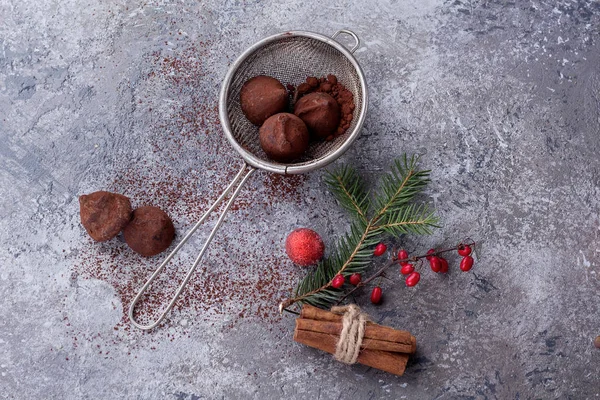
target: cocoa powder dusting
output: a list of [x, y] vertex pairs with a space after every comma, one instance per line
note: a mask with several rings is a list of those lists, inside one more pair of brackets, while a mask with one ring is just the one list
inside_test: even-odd
[[[175, 244], [190, 229], [236, 174], [243, 161], [222, 135], [216, 102], [219, 84], [217, 76], [206, 64], [210, 57], [210, 43], [200, 43], [182, 50], [170, 51], [168, 57], [156, 52], [148, 58], [151, 70], [141, 78], [136, 95], [137, 113], [144, 114], [145, 141], [139, 143], [138, 155], [147, 149], [147, 156], [136, 159], [125, 157], [116, 165], [113, 182], [97, 182], [105, 189], [124, 194], [130, 198], [133, 206], [152, 205], [165, 210], [173, 220], [176, 230]], [[164, 325], [176, 325], [181, 320], [221, 321], [225, 316], [231, 327], [241, 319], [257, 319], [270, 325], [279, 320], [278, 299], [288, 296], [300, 273], [286, 257], [280, 243], [262, 247], [256, 240], [265, 234], [260, 228], [260, 210], [272, 208], [274, 203], [289, 202], [300, 204], [305, 176], [286, 177], [262, 172], [254, 175], [230, 212], [239, 214], [227, 220], [248, 218], [250, 207], [258, 220], [245, 224], [241, 234], [238, 227], [223, 227], [213, 241], [209, 250]], [[89, 240], [84, 244], [72, 272], [79, 279], [99, 279], [111, 285], [121, 299], [123, 310], [122, 320], [114, 330], [128, 333], [124, 336], [146, 334], [131, 327], [126, 314], [133, 297], [174, 245], [158, 256], [146, 259], [129, 250], [120, 236], [100, 245]], [[166, 306], [194, 259], [208, 230], [202, 227], [183, 249], [186, 254], [173, 260], [165, 269], [137, 310], [140, 322], [148, 321]], [[164, 329], [164, 334], [172, 340], [178, 335], [187, 335], [187, 322], [174, 332]], [[74, 342], [86, 334], [73, 331]], [[207, 224], [217, 220], [211, 217]]]

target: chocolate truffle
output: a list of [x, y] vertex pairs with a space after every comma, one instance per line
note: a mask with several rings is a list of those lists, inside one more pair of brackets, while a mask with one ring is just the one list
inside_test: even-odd
[[294, 114], [304, 121], [310, 132], [312, 137], [316, 139], [323, 139], [334, 133], [338, 127], [340, 122], [340, 109], [338, 103], [333, 97], [326, 93], [320, 92], [314, 92], [301, 97], [297, 102], [294, 109]]
[[173, 223], [167, 214], [159, 208], [151, 206], [144, 206], [133, 211], [133, 220], [123, 229], [123, 234], [125, 241], [131, 249], [143, 256], [153, 256], [167, 249], [172, 242], [175, 234]]
[[245, 115], [254, 125], [261, 126], [267, 118], [275, 114], [285, 111], [288, 103], [288, 93], [284, 86], [276, 79], [268, 76], [261, 75], [252, 78], [245, 82], [240, 93], [240, 101], [242, 110]]
[[301, 119], [294, 115], [289, 113], [280, 113], [272, 116], [265, 121], [259, 131], [260, 145], [267, 155], [273, 160], [281, 162], [289, 162], [299, 157], [307, 150], [309, 143], [310, 135], [305, 124]]
[[132, 210], [129, 198], [119, 194], [103, 191], [98, 191], [87, 195], [82, 195], [79, 197], [81, 222], [89, 235], [96, 241], [101, 242], [109, 240], [116, 236], [127, 224], [131, 220]]

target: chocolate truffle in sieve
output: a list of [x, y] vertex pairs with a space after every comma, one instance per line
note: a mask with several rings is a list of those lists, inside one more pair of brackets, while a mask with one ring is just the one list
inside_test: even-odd
[[252, 78], [245, 82], [241, 89], [240, 96], [240, 102], [242, 110], [249, 121], [260, 127], [266, 119], [275, 114], [285, 111], [288, 103], [288, 93], [284, 86], [276, 79], [268, 76], [261, 75]]
[[125, 241], [131, 249], [143, 256], [153, 256], [167, 249], [173, 240], [175, 232], [173, 224], [171, 220], [167, 214], [159, 208], [151, 206], [145, 206], [133, 210], [133, 220], [123, 229], [123, 234]]
[[297, 102], [294, 108], [294, 114], [304, 121], [314, 139], [324, 139], [336, 132], [340, 122], [340, 108], [336, 100], [329, 94], [321, 92], [314, 92], [301, 97]]
[[301, 119], [294, 115], [289, 113], [279, 113], [268, 118], [259, 130], [259, 138], [261, 147], [270, 158], [276, 161], [283, 162], [289, 162], [301, 156], [307, 149], [309, 145], [310, 134], [305, 124]]
[[96, 241], [101, 242], [109, 240], [116, 236], [127, 224], [131, 218], [132, 210], [129, 198], [119, 194], [103, 191], [98, 191], [87, 195], [82, 195], [79, 197], [81, 222], [89, 235]]

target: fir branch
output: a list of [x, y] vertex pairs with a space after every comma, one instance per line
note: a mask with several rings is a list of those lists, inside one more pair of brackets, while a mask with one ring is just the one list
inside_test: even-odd
[[418, 171], [417, 166], [418, 158], [404, 156], [403, 160], [396, 160], [390, 172], [383, 177], [382, 188], [383, 193], [374, 199], [378, 210], [373, 217], [368, 219], [371, 203], [363, 181], [354, 168], [342, 167], [327, 175], [326, 183], [342, 207], [349, 211], [355, 220], [350, 227], [350, 231], [339, 240], [331, 255], [319, 263], [314, 271], [307, 274], [297, 285], [293, 298], [286, 300], [280, 304], [280, 311], [295, 303], [308, 303], [325, 309], [343, 297], [345, 291], [331, 287], [331, 283], [336, 275], [341, 274], [348, 276], [354, 273], [363, 273], [370, 264], [373, 256], [373, 247], [380, 241], [383, 234], [388, 233], [395, 237], [406, 233], [419, 234], [430, 234], [432, 228], [437, 227], [437, 217], [425, 206], [418, 206], [411, 203], [414, 198], [429, 182], [429, 171]]
[[431, 234], [431, 228], [437, 228], [438, 218], [429, 209], [426, 205], [418, 205], [411, 204], [395, 212], [389, 212], [384, 213], [379, 221], [378, 228], [382, 229], [393, 236], [397, 237], [403, 234], [414, 234], [418, 235]]
[[394, 213], [406, 206], [429, 182], [429, 170], [419, 171], [417, 168], [418, 156], [408, 157], [404, 155], [403, 161], [395, 160], [394, 164], [390, 172], [384, 175], [382, 185], [383, 194], [375, 199], [378, 209], [375, 219], [379, 219], [388, 213]]
[[367, 221], [367, 214], [370, 208], [370, 201], [368, 193], [365, 189], [365, 185], [363, 179], [359, 176], [354, 168], [350, 166], [344, 166], [332, 172], [328, 172], [326, 176], [325, 181], [328, 187], [343, 208], [349, 211], [353, 216], [366, 223]]

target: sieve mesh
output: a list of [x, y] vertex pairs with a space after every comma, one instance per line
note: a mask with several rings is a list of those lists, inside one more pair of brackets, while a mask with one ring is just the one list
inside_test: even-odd
[[[357, 127], [362, 108], [363, 90], [360, 77], [355, 67], [345, 55], [331, 44], [315, 38], [302, 36], [284, 36], [259, 47], [245, 58], [232, 75], [226, 99], [227, 115], [230, 125], [232, 138], [243, 148], [264, 162], [276, 167], [308, 167], [339, 149], [353, 134]], [[331, 141], [312, 142], [304, 156], [296, 162], [285, 164], [275, 162], [269, 159], [259, 145], [259, 128], [248, 121], [242, 111], [240, 103], [240, 90], [247, 80], [258, 75], [266, 75], [276, 78], [285, 85], [290, 84], [296, 86], [304, 82], [308, 76], [322, 77], [332, 73], [354, 96], [355, 108], [351, 124], [344, 134]]]

